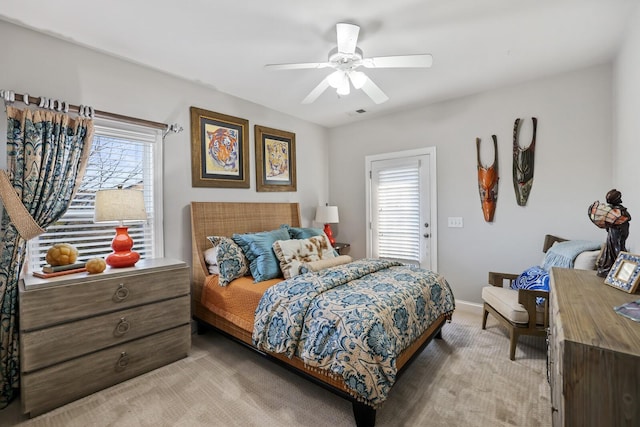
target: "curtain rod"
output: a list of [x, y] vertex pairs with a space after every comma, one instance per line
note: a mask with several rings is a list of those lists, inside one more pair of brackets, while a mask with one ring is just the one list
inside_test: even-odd
[[[4, 97], [5, 101], [17, 102], [21, 102], [27, 105], [34, 105], [55, 111], [62, 111], [64, 105], [65, 112], [71, 110], [81, 115], [81, 110], [87, 109], [87, 106], [80, 106], [66, 103], [66, 101], [61, 101], [43, 97], [33, 97], [27, 94], [20, 94], [9, 91], [1, 91], [0, 96]], [[179, 124], [168, 124], [142, 119], [122, 115], [98, 110], [94, 110], [91, 106], [90, 109], [95, 117], [123, 121], [128, 123], [146, 126], [161, 129], [165, 131], [163, 136], [170, 131], [177, 133], [183, 130]], [[23, 101], [16, 101], [15, 97], [20, 97]], [[41, 102], [45, 105], [40, 105]]]

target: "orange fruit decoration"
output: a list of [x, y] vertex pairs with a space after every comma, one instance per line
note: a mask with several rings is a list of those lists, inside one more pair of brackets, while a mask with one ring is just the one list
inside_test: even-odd
[[77, 259], [78, 253], [77, 249], [71, 245], [66, 243], [59, 243], [55, 244], [48, 250], [45, 258], [47, 263], [52, 266], [59, 266], [71, 264], [75, 263]]
[[89, 260], [86, 263], [85, 267], [89, 274], [94, 274], [103, 272], [106, 268], [106, 263], [104, 259], [100, 258], [93, 258]]

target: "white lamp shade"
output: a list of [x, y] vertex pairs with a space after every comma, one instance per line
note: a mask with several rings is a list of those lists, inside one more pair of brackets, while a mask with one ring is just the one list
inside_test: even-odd
[[95, 222], [128, 221], [143, 221], [147, 219], [144, 202], [143, 192], [139, 190], [125, 189], [109, 189], [96, 192], [95, 202], [94, 219]]
[[326, 224], [329, 223], [339, 223], [339, 217], [338, 210], [337, 206], [318, 206], [316, 210], [315, 222]]

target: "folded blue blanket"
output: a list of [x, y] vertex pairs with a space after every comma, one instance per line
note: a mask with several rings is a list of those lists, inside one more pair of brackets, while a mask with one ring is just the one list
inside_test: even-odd
[[600, 249], [602, 243], [582, 240], [571, 240], [569, 241], [555, 243], [552, 247], [548, 249], [542, 266], [547, 272], [552, 267], [573, 268], [575, 258], [582, 252]]

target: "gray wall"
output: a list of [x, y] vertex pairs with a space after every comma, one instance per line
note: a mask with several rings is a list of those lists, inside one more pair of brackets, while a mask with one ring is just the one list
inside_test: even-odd
[[[602, 199], [612, 184], [611, 159], [612, 121], [612, 72], [608, 65], [547, 78], [422, 108], [341, 127], [330, 130], [330, 201], [340, 207], [338, 240], [352, 242], [351, 254], [357, 257], [365, 256], [365, 186], [365, 155], [435, 146], [437, 154], [438, 214], [438, 271], [448, 279], [458, 299], [479, 303], [481, 287], [486, 283], [487, 271], [520, 272], [526, 268], [541, 263], [544, 234], [556, 234], [567, 238], [604, 240], [606, 234], [590, 222], [586, 214], [588, 205], [598, 199]], [[512, 131], [515, 117], [527, 118], [521, 133], [521, 145], [529, 145], [532, 115], [538, 118], [534, 184], [528, 203], [524, 208], [516, 204], [512, 181]], [[497, 135], [500, 175], [498, 203], [493, 223], [484, 222], [477, 187], [475, 138], [480, 137], [489, 147], [492, 133]], [[448, 216], [463, 216], [464, 228], [447, 228]]]
[[[165, 256], [191, 261], [191, 246], [189, 212], [189, 201], [279, 201], [300, 203], [304, 222], [310, 226], [317, 205], [326, 202], [328, 197], [328, 172], [326, 146], [327, 133], [324, 128], [265, 108], [193, 83], [158, 72], [0, 21], [0, 53], [0, 57], [5, 58], [0, 76], [0, 88], [37, 96], [45, 96], [79, 104], [91, 105], [96, 109], [159, 122], [170, 123], [178, 122], [185, 128], [182, 133], [169, 135], [164, 142], [164, 222]], [[191, 188], [190, 120], [189, 106], [195, 106], [209, 110], [247, 119], [250, 125], [250, 189]], [[298, 192], [274, 193], [259, 193], [255, 191], [255, 157], [253, 128], [255, 123], [296, 133]], [[0, 148], [4, 153], [5, 149], [3, 138]]]
[[613, 175], [614, 185], [623, 193], [623, 202], [632, 216], [632, 220], [630, 224], [630, 234], [627, 244], [628, 251], [640, 254], [640, 103], [640, 6], [636, 10], [620, 53], [615, 64], [614, 85], [614, 109], [615, 113], [614, 128], [616, 134], [613, 156]]

